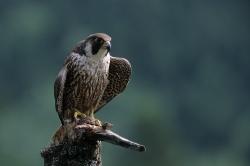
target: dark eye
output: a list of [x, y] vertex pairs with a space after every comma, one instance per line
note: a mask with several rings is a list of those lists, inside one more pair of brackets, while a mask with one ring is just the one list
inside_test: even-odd
[[94, 41], [96, 43], [100, 42], [99, 41], [99, 38], [95, 38]]

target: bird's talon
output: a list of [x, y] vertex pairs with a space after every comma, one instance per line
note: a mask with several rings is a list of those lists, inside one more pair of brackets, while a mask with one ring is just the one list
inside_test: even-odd
[[102, 122], [100, 120], [96, 119], [95, 120], [95, 125], [98, 126], [102, 126]]
[[74, 118], [76, 119], [80, 119], [88, 117], [83, 113], [78, 111], [77, 111], [74, 112]]

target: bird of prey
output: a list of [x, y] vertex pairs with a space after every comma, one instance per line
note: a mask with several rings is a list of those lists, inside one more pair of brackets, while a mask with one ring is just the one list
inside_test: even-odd
[[111, 43], [111, 38], [109, 35], [102, 33], [97, 33], [88, 36], [85, 40], [79, 42], [66, 59], [64, 64], [57, 77], [54, 84], [54, 93], [56, 110], [58, 114], [62, 124], [69, 123], [73, 121], [76, 115], [82, 114], [94, 119], [94, 113], [96, 112], [125, 89], [129, 81], [131, 73], [131, 66], [128, 60], [123, 58], [113, 57], [110, 55]]

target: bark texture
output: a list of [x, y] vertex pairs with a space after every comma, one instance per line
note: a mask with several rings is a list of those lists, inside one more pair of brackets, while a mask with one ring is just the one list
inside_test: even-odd
[[86, 141], [85, 143], [81, 143], [81, 142], [77, 143], [67, 142], [65, 141], [63, 144], [54, 146], [53, 145], [49, 147], [42, 151], [42, 155], [44, 159], [44, 166], [99, 166], [101, 165], [100, 146], [100, 142], [98, 141]]
[[137, 151], [145, 151], [145, 147], [137, 143], [131, 141], [111, 131], [112, 124], [106, 123], [100, 126], [97, 126], [91, 122], [88, 118], [81, 118], [83, 119], [78, 119], [72, 124], [61, 126], [56, 133], [51, 144], [41, 152], [41, 154], [44, 160], [44, 166], [102, 166], [101, 157], [101, 141], [107, 142], [127, 148]]

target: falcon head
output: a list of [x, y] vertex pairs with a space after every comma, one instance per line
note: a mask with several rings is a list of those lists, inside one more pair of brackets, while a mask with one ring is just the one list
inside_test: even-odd
[[79, 54], [80, 56], [84, 56], [92, 58], [93, 57], [102, 58], [106, 56], [109, 52], [111, 48], [111, 42], [110, 44], [111, 38], [109, 35], [102, 33], [96, 33], [90, 35], [84, 40], [79, 42], [77, 46], [73, 49], [73, 52]]

